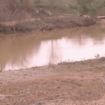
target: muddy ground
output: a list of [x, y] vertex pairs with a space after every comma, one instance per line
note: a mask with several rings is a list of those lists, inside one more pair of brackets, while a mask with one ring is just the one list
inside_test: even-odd
[[105, 105], [105, 58], [99, 58], [101, 59], [90, 60], [77, 62], [67, 63], [65, 62], [54, 65], [51, 64], [46, 66], [29, 68], [29, 69], [20, 70], [12, 71], [5, 71], [0, 73], [0, 105]]

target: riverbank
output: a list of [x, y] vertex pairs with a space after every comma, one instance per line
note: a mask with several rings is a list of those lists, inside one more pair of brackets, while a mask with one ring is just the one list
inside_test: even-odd
[[12, 34], [20, 32], [25, 32], [34, 31], [32, 30], [37, 31], [42, 31], [47, 30], [51, 31], [49, 30], [62, 29], [70, 28], [79, 27], [83, 27], [90, 26], [96, 24], [96, 21], [94, 19], [85, 17], [78, 16], [74, 15], [69, 15], [71, 14], [66, 15], [62, 14], [63, 15], [52, 16], [48, 17], [48, 16], [43, 17], [45, 18], [38, 17], [40, 18], [35, 18], [25, 19], [20, 21], [16, 21], [2, 22], [0, 24], [0, 33], [8, 34]]
[[33, 105], [58, 105], [56, 104], [65, 105], [87, 105], [88, 102], [88, 105], [104, 105], [105, 103], [104, 93], [105, 91], [105, 58], [101, 58], [99, 59], [89, 60], [77, 62], [67, 63], [67, 62], [56, 64], [58, 65], [51, 65], [39, 67], [35, 67], [27, 69], [22, 70], [10, 71], [5, 71], [0, 73], [0, 101], [1, 105]]
[[[101, 1], [101, 4], [99, 4], [100, 6], [93, 7], [95, 8], [94, 10], [92, 5], [92, 8], [87, 6], [87, 4], [91, 5], [95, 3], [96, 5], [95, 1], [90, 1], [83, 5], [82, 3], [81, 5], [82, 0], [79, 2], [80, 1], [71, 2], [67, 0], [63, 0], [54, 2], [55, 1], [49, 0], [39, 0], [41, 1], [35, 0], [29, 0], [31, 1], [25, 0], [1, 0], [0, 7], [0, 33], [6, 34], [23, 33], [35, 30], [36, 31], [53, 30], [57, 29], [61, 29], [77, 27], [84, 27], [93, 25], [98, 23], [98, 24], [100, 23], [100, 19], [105, 19], [105, 14], [103, 10], [104, 8], [104, 1]], [[86, 9], [82, 8], [84, 7], [85, 4]], [[78, 9], [78, 7], [81, 7], [81, 9]]]

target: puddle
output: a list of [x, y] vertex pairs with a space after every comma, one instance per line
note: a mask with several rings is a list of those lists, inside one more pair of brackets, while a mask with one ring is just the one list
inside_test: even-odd
[[77, 28], [69, 29], [50, 31], [52, 32], [33, 32], [25, 34], [14, 35], [0, 36], [0, 69], [5, 70], [13, 70], [22, 68], [26, 68], [36, 66], [48, 65], [48, 64], [52, 63], [56, 64], [60, 62], [68, 61], [79, 61], [89, 59], [94, 59], [96, 56], [101, 57], [105, 56], [105, 27], [103, 26], [91, 26], [93, 27]]

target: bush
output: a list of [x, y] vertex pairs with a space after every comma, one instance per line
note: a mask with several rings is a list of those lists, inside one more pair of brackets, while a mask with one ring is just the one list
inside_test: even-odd
[[73, 10], [71, 9], [76, 10], [81, 14], [89, 14], [93, 16], [97, 15], [97, 14], [103, 10], [104, 12], [105, 8], [105, 0], [77, 0], [77, 3], [75, 4], [71, 3], [73, 4], [70, 4], [70, 9]]
[[13, 11], [17, 9], [18, 7], [22, 9], [29, 10], [33, 10], [34, 6], [34, 0], [8, 0], [8, 5], [11, 11], [12, 10]]
[[21, 0], [21, 2], [23, 5], [24, 9], [29, 10], [33, 10], [34, 8], [34, 0]]
[[8, 21], [14, 18], [17, 18], [15, 19], [19, 18], [20, 20], [20, 18], [25, 16], [26, 15], [28, 11], [32, 11], [34, 8], [34, 3], [35, 5], [34, 0], [0, 0], [0, 21]]
[[18, 7], [20, 2], [18, 1], [20, 0], [9, 0], [7, 5], [8, 5], [10, 10], [15, 11]]

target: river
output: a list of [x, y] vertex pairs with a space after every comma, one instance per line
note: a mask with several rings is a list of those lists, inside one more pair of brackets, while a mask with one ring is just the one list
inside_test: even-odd
[[22, 69], [31, 67], [47, 65], [52, 64], [56, 64], [62, 62], [71, 62], [84, 60], [97, 58], [105, 56], [105, 26], [92, 26], [90, 27], [86, 27], [76, 28], [57, 30], [52, 31], [34, 32], [30, 32], [21, 34], [11, 35], [0, 35], [0, 69], [4, 71], [7, 70], [14, 70], [24, 68]]

